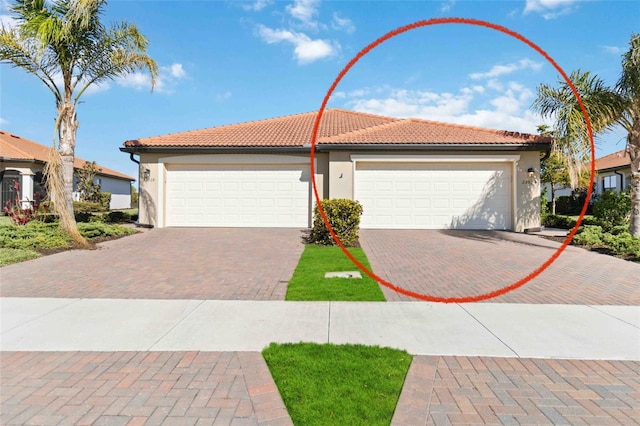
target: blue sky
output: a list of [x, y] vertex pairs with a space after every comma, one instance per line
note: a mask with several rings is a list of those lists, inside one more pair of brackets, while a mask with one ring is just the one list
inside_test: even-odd
[[[535, 0], [517, 1], [334, 1], [304, 0], [280, 1], [110, 1], [104, 19], [110, 22], [125, 20], [136, 23], [149, 40], [149, 53], [160, 65], [161, 77], [154, 93], [149, 92], [149, 75], [138, 74], [102, 85], [85, 94], [78, 110], [79, 126], [76, 155], [136, 177], [137, 166], [118, 150], [124, 140], [318, 110], [328, 88], [348, 61], [367, 45], [390, 30], [421, 20], [439, 17], [462, 17], [488, 21], [516, 31], [540, 46], [568, 73], [577, 68], [595, 73], [613, 85], [620, 73], [620, 55], [628, 49], [630, 34], [640, 32], [640, 3], [632, 1]], [[547, 61], [531, 48], [502, 33], [476, 26], [447, 24], [416, 29], [385, 42], [359, 61], [338, 86], [328, 106], [400, 117], [414, 117], [531, 133], [544, 121], [530, 109], [539, 83], [554, 84], [560, 76]], [[51, 143], [55, 113], [54, 96], [33, 76], [1, 64], [0, 128], [44, 144]], [[604, 155], [624, 148], [624, 132], [616, 131], [600, 136], [596, 156]], [[0, 17], [3, 23], [11, 23], [4, 0]]]

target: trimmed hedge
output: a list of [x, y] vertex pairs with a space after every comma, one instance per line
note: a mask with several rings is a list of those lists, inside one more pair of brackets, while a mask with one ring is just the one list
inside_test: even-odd
[[[321, 200], [321, 204], [330, 225], [344, 246], [349, 247], [353, 247], [358, 244], [360, 219], [363, 212], [363, 207], [359, 202], [348, 199], [327, 199]], [[314, 215], [313, 226], [306, 240], [309, 243], [321, 245], [336, 245], [320, 214], [317, 204], [314, 208]]]

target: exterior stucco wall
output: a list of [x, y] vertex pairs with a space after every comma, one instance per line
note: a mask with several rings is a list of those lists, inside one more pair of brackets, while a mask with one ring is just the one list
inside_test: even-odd
[[[121, 209], [130, 208], [131, 202], [131, 184], [129, 180], [116, 178], [109, 176], [99, 174], [95, 177], [100, 180], [101, 190], [112, 194], [111, 196], [110, 209]], [[21, 176], [21, 191], [23, 201], [33, 201], [34, 185], [33, 177], [36, 173], [43, 172], [43, 164], [35, 163], [3, 162], [0, 166], [0, 171], [4, 170], [18, 171]], [[74, 179], [74, 189], [73, 196], [75, 200], [79, 200], [80, 194], [75, 191], [76, 183]]]
[[[181, 155], [167, 154], [157, 154], [140, 154], [140, 160], [139, 215], [139, 224], [157, 227], [164, 227], [166, 210], [165, 200], [166, 178], [166, 164], [264, 164], [309, 163], [309, 156], [305, 154], [188, 154]], [[319, 194], [324, 198], [328, 195], [328, 186], [326, 178], [328, 171], [328, 155], [321, 153], [315, 155], [315, 179]], [[310, 180], [309, 185], [309, 205], [313, 206], [315, 202]], [[149, 169], [149, 178], [145, 181], [143, 173], [145, 169]], [[311, 208], [309, 214], [309, 225], [311, 222]]]
[[[304, 162], [309, 162], [308, 154], [226, 154], [182, 155], [140, 154], [141, 172], [139, 196], [139, 220], [140, 224], [164, 227], [165, 207], [164, 195], [166, 178], [166, 164], [177, 163], [207, 164], [218, 163], [236, 164], [265, 163], [277, 164], [286, 158], [289, 162], [298, 158]], [[484, 156], [497, 158], [519, 156], [519, 160], [513, 162], [513, 197], [514, 203], [512, 215], [513, 230], [519, 232], [540, 227], [540, 183], [539, 179], [540, 155], [538, 151], [483, 151], [471, 153], [459, 153], [458, 155]], [[383, 155], [390, 158], [395, 155], [438, 156], [450, 156], [454, 162], [456, 154], [451, 152], [418, 152], [414, 151], [392, 152], [332, 151], [328, 153], [319, 153], [315, 155], [316, 183], [322, 198], [353, 198], [354, 190], [354, 174], [355, 166], [351, 155]], [[142, 176], [145, 169], [149, 169], [149, 176], [146, 181]], [[535, 168], [534, 177], [529, 177], [528, 168]], [[310, 185], [311, 208], [313, 206], [313, 192]]]
[[604, 190], [604, 181], [605, 177], [610, 176], [616, 176], [617, 182], [616, 191], [619, 192], [626, 189], [630, 186], [631, 182], [631, 170], [630, 165], [629, 167], [623, 168], [617, 170], [613, 170], [598, 172], [594, 179], [595, 193], [600, 195]]

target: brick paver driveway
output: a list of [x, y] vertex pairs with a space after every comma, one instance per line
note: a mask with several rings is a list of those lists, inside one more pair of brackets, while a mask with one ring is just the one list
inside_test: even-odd
[[[488, 293], [509, 285], [526, 276], [545, 262], [561, 244], [537, 236], [504, 232], [482, 231], [392, 230], [361, 230], [360, 241], [376, 274], [395, 285], [419, 293], [442, 297], [463, 297]], [[624, 305], [640, 305], [640, 263], [631, 262], [569, 246], [553, 264], [536, 278], [520, 288], [491, 300], [491, 302], [569, 304]], [[405, 296], [383, 287], [387, 300], [416, 300]]]
[[73, 250], [1, 268], [0, 297], [120, 298], [227, 300], [284, 300], [287, 286], [303, 249], [301, 230], [285, 228], [274, 229], [206, 228], [166, 228], [152, 230], [101, 244], [98, 250]]

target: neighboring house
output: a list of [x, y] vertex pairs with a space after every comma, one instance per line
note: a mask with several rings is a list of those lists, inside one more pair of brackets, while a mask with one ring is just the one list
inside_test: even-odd
[[[2, 186], [2, 208], [15, 197], [14, 182], [18, 182], [21, 190], [20, 199], [24, 202], [34, 201], [34, 194], [44, 194], [46, 190], [42, 187], [43, 177], [43, 169], [48, 158], [49, 147], [20, 137], [5, 131], [0, 130], [0, 171]], [[126, 175], [102, 166], [98, 166], [102, 171], [96, 175], [96, 181], [101, 187], [101, 191], [111, 193], [110, 209], [116, 209], [129, 208], [131, 203], [131, 183], [134, 179]], [[81, 170], [86, 161], [76, 157], [74, 167]], [[74, 193], [74, 198], [78, 199], [79, 193]]]
[[599, 194], [607, 190], [613, 190], [619, 192], [629, 187], [631, 180], [631, 162], [629, 154], [626, 149], [608, 155], [595, 160], [595, 168], [596, 172], [594, 193]]
[[[361, 228], [434, 229], [491, 229], [523, 231], [540, 227], [540, 203], [539, 166], [540, 152], [550, 150], [550, 139], [532, 135], [414, 119], [399, 119], [329, 108], [323, 115], [314, 154], [315, 179], [320, 197], [355, 199], [364, 206]], [[313, 193], [311, 181], [310, 146], [316, 111], [283, 117], [126, 141], [120, 151], [140, 155], [140, 223], [160, 227], [309, 227], [312, 220]]]

